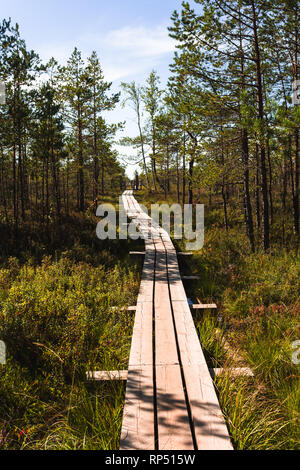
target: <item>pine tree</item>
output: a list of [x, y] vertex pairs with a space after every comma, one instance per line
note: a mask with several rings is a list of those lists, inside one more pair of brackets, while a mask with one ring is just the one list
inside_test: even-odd
[[[87, 112], [88, 126], [89, 133], [92, 137], [93, 163], [94, 168], [93, 181], [93, 199], [97, 206], [97, 199], [99, 191], [99, 178], [100, 172], [99, 163], [103, 171], [103, 160], [104, 156], [100, 155], [101, 137], [99, 130], [101, 131], [101, 121], [99, 127], [99, 118], [103, 112], [114, 109], [116, 105], [119, 101], [120, 95], [119, 93], [109, 96], [108, 93], [113, 83], [105, 81], [102, 69], [96, 52], [94, 51], [87, 61], [87, 82], [91, 92], [89, 99]], [[103, 175], [102, 178], [102, 195], [104, 190], [103, 185]]]
[[122, 82], [121, 87], [126, 95], [122, 105], [124, 105], [129, 102], [131, 105], [136, 115], [139, 134], [137, 139], [131, 140], [123, 141], [124, 144], [137, 144], [141, 151], [144, 173], [146, 178], [147, 186], [149, 191], [151, 190], [146, 159], [145, 138], [142, 121], [142, 88], [134, 82], [128, 83]]
[[142, 99], [144, 103], [145, 109], [149, 115], [149, 119], [148, 123], [149, 127], [149, 139], [151, 142], [151, 156], [150, 154], [154, 189], [158, 189], [156, 183], [158, 183], [161, 187], [161, 183], [157, 173], [157, 165], [156, 142], [156, 132], [155, 119], [159, 112], [161, 104], [161, 99], [163, 92], [159, 87], [160, 83], [160, 79], [156, 71], [153, 70], [150, 74], [146, 82], [146, 86], [142, 90]]
[[88, 80], [88, 74], [80, 51], [75, 48], [66, 66], [61, 68], [61, 87], [65, 101], [65, 119], [70, 124], [76, 138], [77, 175], [78, 193], [78, 208], [82, 213], [85, 209], [85, 186], [84, 177], [85, 157], [84, 138], [87, 128], [87, 123], [88, 103], [91, 98], [91, 91]]

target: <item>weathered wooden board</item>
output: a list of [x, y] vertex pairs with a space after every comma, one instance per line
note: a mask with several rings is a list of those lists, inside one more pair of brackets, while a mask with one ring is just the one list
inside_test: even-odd
[[192, 308], [195, 310], [200, 309], [200, 310], [211, 309], [217, 309], [217, 305], [215, 304], [193, 304]]
[[192, 449], [193, 445], [190, 424], [181, 375], [177, 347], [171, 304], [169, 294], [169, 287], [167, 269], [167, 260], [165, 248], [161, 239], [155, 242], [156, 250], [155, 289], [155, 357], [156, 361], [155, 365], [156, 385], [157, 412], [158, 444], [160, 450]]
[[[87, 380], [92, 381], [127, 381], [128, 375], [128, 370], [117, 370], [113, 371], [91, 371], [86, 373]], [[228, 374], [231, 377], [235, 377], [244, 376], [253, 377], [254, 375], [253, 371], [247, 367], [237, 367], [233, 368], [209, 368], [209, 371], [212, 378]]]
[[210, 369], [210, 372], [213, 377], [224, 375], [230, 375], [228, 376], [233, 377], [246, 376], [253, 377], [254, 375], [253, 371], [248, 367], [232, 367], [228, 368], [218, 368]]
[[153, 353], [153, 301], [154, 281], [155, 259], [155, 246], [151, 243], [147, 242], [142, 276], [139, 294], [137, 302], [135, 318], [129, 363], [127, 383], [120, 444], [120, 450], [155, 450], [154, 408]]
[[153, 373], [153, 367], [148, 365], [143, 367], [130, 367], [128, 373], [124, 411], [120, 443], [119, 450], [155, 450], [154, 415]]
[[126, 381], [128, 376], [128, 370], [120, 370], [118, 371], [92, 371], [87, 373], [87, 379], [91, 381], [111, 381], [109, 380], [118, 381]]
[[199, 280], [202, 279], [198, 276], [193, 276], [183, 275], [182, 278], [184, 280]]
[[[194, 450], [193, 431], [197, 449], [232, 449], [226, 425], [220, 409], [213, 382], [210, 375], [192, 318], [179, 270], [177, 255], [168, 233], [156, 224], [149, 223], [150, 219], [142, 210], [130, 191], [126, 191], [123, 196], [124, 206], [128, 216], [136, 224], [145, 240], [145, 258], [139, 295], [137, 303], [129, 365], [120, 450], [137, 449], [154, 449], [156, 439], [159, 450]], [[198, 308], [216, 308], [214, 304], [201, 304]]]
[[181, 366], [169, 364], [167, 365], [156, 365], [157, 409], [158, 441], [158, 446], [160, 450], [190, 450], [194, 448], [190, 425], [184, 393], [180, 367]]
[[182, 367], [188, 395], [198, 449], [204, 449], [211, 450], [232, 448], [231, 443], [225, 421], [220, 409], [214, 386], [198, 337], [193, 321], [191, 313], [187, 302], [173, 301], [174, 315], [180, 351]]

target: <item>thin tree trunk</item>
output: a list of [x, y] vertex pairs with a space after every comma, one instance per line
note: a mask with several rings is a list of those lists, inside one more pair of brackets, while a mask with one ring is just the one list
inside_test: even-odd
[[256, 163], [256, 167], [255, 186], [255, 190], [256, 210], [256, 220], [258, 231], [260, 231], [261, 225], [261, 220], [260, 205], [261, 207], [260, 200], [260, 182], [259, 161], [259, 152], [258, 145], [257, 142], [255, 147]]
[[222, 183], [222, 194], [223, 204], [224, 218], [224, 222], [226, 231], [228, 231], [229, 227], [228, 221], [227, 204], [226, 189], [225, 184], [225, 180], [223, 176]]
[[194, 162], [194, 157], [190, 159], [189, 166], [189, 204], [193, 205], [193, 180]]
[[295, 176], [295, 191], [293, 199], [294, 227], [295, 234], [299, 236], [299, 179], [300, 175], [299, 170], [300, 165], [299, 158], [299, 130], [297, 129], [296, 128], [294, 137], [295, 143], [295, 166], [294, 164], [295, 170], [294, 168]]
[[105, 173], [104, 162], [104, 157], [102, 154], [101, 163], [101, 194], [103, 197], [105, 190], [104, 173]]
[[262, 80], [261, 63], [259, 42], [258, 38], [257, 19], [257, 14], [254, 0], [251, 0], [252, 10], [254, 47], [255, 51], [256, 76], [257, 88], [258, 115], [261, 127], [260, 131], [262, 135], [260, 137], [260, 162], [261, 184], [262, 199], [263, 219], [263, 247], [266, 252], [269, 248], [270, 244], [269, 237], [269, 212], [268, 189], [267, 181], [266, 160], [266, 154], [264, 138], [264, 106], [263, 93]]
[[177, 203], [181, 202], [180, 201], [180, 184], [179, 167], [179, 154], [177, 150], [176, 155], [176, 180], [177, 198]]
[[252, 213], [252, 209], [250, 193], [249, 174], [249, 152], [248, 137], [248, 133], [246, 129], [242, 129], [242, 144], [243, 166], [243, 177], [244, 193], [245, 215], [246, 230], [250, 243], [252, 253], [255, 251], [255, 244], [253, 222]]
[[83, 166], [84, 168], [83, 151], [83, 131], [82, 114], [82, 110], [80, 104], [80, 96], [78, 96], [77, 118], [78, 120], [78, 160], [79, 166], [78, 170], [79, 202], [79, 210], [83, 213], [85, 208], [84, 191], [84, 171]]
[[14, 220], [15, 232], [19, 231], [18, 230], [18, 215], [17, 196], [17, 175], [16, 156], [16, 146], [14, 142], [13, 147], [13, 200], [14, 216]]
[[[250, 193], [249, 174], [249, 149], [248, 132], [246, 128], [241, 129], [242, 152], [243, 170], [244, 204], [244, 212], [245, 216], [246, 232], [248, 236], [250, 243], [252, 253], [255, 251], [255, 246], [254, 231], [252, 213], [252, 209]], [[241, 71], [242, 89], [245, 90], [246, 89], [245, 78], [245, 61], [243, 44], [242, 37], [242, 33], [241, 24], [240, 22], [239, 35], [240, 42], [241, 62]], [[239, 9], [239, 17], [241, 20], [241, 14]]]
[[145, 151], [144, 138], [142, 130], [141, 119], [140, 112], [140, 108], [138, 103], [137, 108], [138, 126], [140, 138], [142, 155], [143, 161], [144, 170], [147, 184], [148, 191], [151, 191], [150, 183], [149, 178], [146, 161]]
[[[299, 198], [300, 166], [299, 143], [299, 128], [295, 128], [294, 136], [295, 154], [294, 168], [295, 178], [295, 189], [293, 199], [293, 210], [294, 230], [295, 234], [299, 237]], [[298, 42], [299, 38], [298, 21], [298, 7], [297, 5], [295, 15], [295, 22], [296, 26], [295, 31], [294, 54], [294, 63], [293, 70], [294, 80], [296, 84], [298, 79], [299, 74], [298, 70], [299, 68], [298, 59]]]
[[272, 189], [273, 179], [272, 170], [271, 157], [271, 153], [269, 143], [269, 139], [267, 142], [267, 153], [269, 172], [269, 192], [270, 208], [271, 226], [273, 223], [273, 218], [274, 214], [273, 209], [273, 198]]
[[185, 204], [186, 190], [186, 134], [184, 131], [184, 138], [183, 157], [183, 166], [182, 173], [183, 171], [182, 178], [182, 203]]

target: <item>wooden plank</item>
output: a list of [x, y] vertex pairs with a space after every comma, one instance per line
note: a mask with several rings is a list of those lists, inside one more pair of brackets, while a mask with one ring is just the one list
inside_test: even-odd
[[129, 255], [136, 256], [134, 255], [139, 256], [139, 255], [141, 256], [145, 256], [146, 254], [146, 252], [145, 251], [141, 252], [136, 251], [133, 251], [129, 252]]
[[[127, 196], [128, 216], [133, 216], [145, 238], [146, 252], [137, 308], [129, 365], [121, 443], [121, 449], [154, 449], [153, 356], [152, 341], [153, 315], [154, 307], [155, 331], [155, 374], [158, 438], [159, 449], [163, 450], [194, 449], [186, 399], [188, 400], [198, 448], [203, 449], [232, 449], [230, 440], [224, 419], [221, 412], [214, 387], [193, 322], [179, 270], [177, 255], [169, 236], [166, 231], [158, 227], [150, 227], [152, 240], [147, 238], [149, 227], [144, 214], [133, 196]], [[199, 276], [188, 276], [190, 280], [199, 279]], [[156, 261], [155, 280], [153, 276], [155, 257]]]
[[132, 449], [141, 450], [154, 449], [154, 401], [153, 378], [153, 361], [152, 338], [152, 302], [139, 303], [137, 306], [136, 319], [133, 332], [126, 391], [126, 396], [123, 417], [122, 429], [120, 445], [120, 450], [127, 450]]
[[156, 249], [155, 297], [155, 350], [156, 362], [155, 366], [156, 380], [157, 417], [158, 435], [158, 444], [160, 450], [176, 450], [193, 449], [193, 443], [188, 413], [182, 381], [172, 314], [169, 292], [168, 280], [166, 262], [166, 254], [164, 246], [160, 239], [155, 243]]
[[224, 418], [222, 414], [214, 386], [213, 382], [206, 363], [202, 364], [183, 365], [183, 368], [186, 387], [190, 405], [192, 419], [194, 427], [198, 450], [233, 450], [230, 438]]
[[180, 274], [177, 256], [175, 249], [173, 250], [168, 250], [167, 256], [168, 270], [169, 283], [172, 301], [186, 300], [186, 295], [185, 291]]
[[153, 365], [153, 349], [152, 345], [153, 341], [153, 306], [152, 302], [138, 302], [135, 318], [129, 362], [129, 368], [140, 367], [146, 365]]
[[232, 449], [232, 446], [224, 418], [221, 412], [214, 386], [198, 337], [187, 301], [172, 301], [175, 322], [180, 350], [181, 362], [188, 396], [198, 449], [203, 450]]
[[179, 364], [177, 350], [176, 341], [173, 323], [172, 311], [170, 302], [166, 263], [166, 254], [160, 247], [159, 241], [156, 245], [158, 248], [156, 255], [155, 293], [155, 334], [156, 356], [156, 364]]
[[193, 304], [192, 308], [195, 310], [200, 309], [200, 310], [209, 309], [217, 309], [217, 305], [215, 304]]
[[[178, 264], [177, 257], [172, 253], [168, 254], [168, 265], [173, 312], [180, 353], [180, 360], [182, 367], [190, 408], [198, 449], [232, 449], [231, 442], [225, 422], [220, 409], [213, 382], [210, 375], [195, 327], [181, 280], [178, 277]], [[171, 285], [175, 281], [175, 288]]]
[[131, 306], [127, 308], [127, 311], [130, 312], [136, 312], [137, 308], [136, 306]]
[[153, 294], [154, 278], [155, 256], [155, 247], [152, 242], [146, 241], [146, 251], [136, 311], [129, 362], [128, 376], [127, 380], [125, 400], [120, 445], [120, 450], [155, 450], [154, 411], [153, 365]]
[[172, 301], [172, 305], [174, 314], [174, 319], [176, 327], [176, 330], [180, 352], [182, 366], [196, 364], [207, 364], [202, 350], [189, 306], [186, 299], [179, 301]]
[[124, 311], [133, 312], [133, 311], [135, 312], [137, 307], [136, 306], [124, 307], [113, 306], [109, 308], [111, 309], [109, 310], [115, 310]]
[[126, 397], [124, 409], [121, 436], [119, 449], [122, 451], [129, 450], [155, 450], [154, 423], [154, 414], [153, 379], [153, 366], [145, 366], [140, 368], [136, 367], [129, 369], [126, 390]]
[[[115, 371], [90, 371], [86, 373], [87, 379], [93, 381], [111, 381], [109, 380], [118, 381], [127, 381], [128, 375], [128, 370], [117, 370]], [[247, 367], [237, 367], [235, 368], [209, 368], [209, 371], [212, 378], [219, 376], [228, 374], [233, 377], [244, 376], [248, 376], [253, 377], [254, 375], [253, 371]]]
[[202, 279], [198, 276], [189, 276], [183, 275], [182, 278], [184, 280], [199, 280]]
[[153, 302], [154, 275], [155, 250], [149, 248], [145, 256], [141, 281], [139, 294], [140, 298], [140, 302], [149, 302], [149, 301]]
[[180, 365], [156, 365], [157, 403], [158, 446], [160, 450], [190, 450], [194, 449], [191, 431], [184, 394], [180, 368]]
[[92, 381], [126, 381], [128, 376], [128, 370], [120, 370], [118, 371], [91, 371], [86, 373], [88, 381]]
[[245, 376], [253, 377], [254, 375], [252, 370], [248, 367], [237, 367], [235, 368], [218, 368], [210, 369], [210, 372], [213, 378], [217, 376], [225, 375], [229, 374], [228, 375], [232, 377]]
[[[128, 370], [118, 370], [114, 371], [90, 371], [86, 373], [87, 379], [90, 381], [127, 381], [128, 375]], [[250, 368], [246, 367], [237, 367], [235, 368], [209, 368], [209, 371], [212, 378], [219, 376], [228, 374], [232, 377], [245, 376], [253, 377], [254, 376], [253, 372]], [[165, 365], [160, 367], [166, 367]]]

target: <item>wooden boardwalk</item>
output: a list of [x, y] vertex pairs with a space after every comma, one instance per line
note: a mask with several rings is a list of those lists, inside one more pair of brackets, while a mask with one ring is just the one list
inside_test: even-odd
[[226, 425], [218, 401], [211, 376], [202, 351], [180, 275], [176, 251], [167, 232], [157, 225], [151, 223], [150, 217], [142, 211], [130, 190], [123, 193], [123, 204], [128, 217], [133, 220], [145, 237], [145, 256], [141, 284], [137, 302], [128, 373], [120, 447], [120, 450], [231, 450], [232, 446]]

